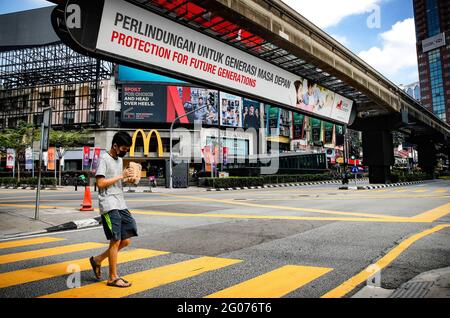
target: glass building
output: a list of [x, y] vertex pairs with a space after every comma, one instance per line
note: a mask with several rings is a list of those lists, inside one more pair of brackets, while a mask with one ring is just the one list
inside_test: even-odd
[[421, 92], [421, 100], [424, 106], [435, 114], [443, 121], [450, 123], [450, 0], [414, 0], [414, 7], [419, 73]]

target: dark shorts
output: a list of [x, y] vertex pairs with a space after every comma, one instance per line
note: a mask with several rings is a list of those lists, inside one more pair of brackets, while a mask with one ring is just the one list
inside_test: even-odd
[[107, 240], [125, 240], [131, 237], [138, 236], [136, 223], [130, 212], [127, 210], [112, 210], [101, 216], [104, 230]]

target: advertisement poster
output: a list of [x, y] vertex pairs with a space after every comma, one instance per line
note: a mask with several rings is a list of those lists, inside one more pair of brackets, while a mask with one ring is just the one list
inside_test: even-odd
[[32, 149], [31, 147], [27, 147], [25, 153], [25, 160], [26, 158], [25, 169], [28, 170], [32, 170], [33, 168], [33, 154]]
[[146, 123], [153, 122], [166, 122], [167, 87], [162, 85], [127, 84], [122, 87], [122, 105], [121, 120], [124, 122]]
[[98, 166], [98, 164], [100, 156], [101, 149], [95, 146], [94, 151], [92, 163], [92, 172], [95, 173]]
[[242, 127], [242, 98], [231, 94], [220, 92], [221, 118], [221, 125], [226, 126], [238, 127]]
[[340, 125], [336, 125], [336, 146], [340, 146], [344, 145], [344, 127]]
[[47, 169], [50, 170], [55, 170], [55, 148], [53, 147], [49, 147], [47, 157], [48, 155], [48, 162]]
[[261, 118], [260, 103], [256, 101], [250, 99], [244, 98], [243, 101], [243, 127], [246, 128], [252, 128], [259, 129], [261, 125]]
[[294, 83], [296, 95], [296, 107], [310, 113], [341, 122], [348, 123], [349, 121], [353, 103], [354, 102], [341, 96], [318, 85], [314, 81], [298, 78]]
[[12, 149], [8, 148], [7, 151], [7, 159], [6, 168], [9, 169], [13, 169], [15, 165], [15, 160], [16, 154], [15, 149]]
[[311, 118], [310, 121], [311, 128], [312, 134], [312, 141], [315, 142], [320, 142], [321, 140], [321, 135], [322, 121], [317, 119]]
[[267, 136], [272, 136], [272, 130], [275, 129], [276, 131], [276, 135], [280, 134], [279, 133], [280, 115], [280, 108], [269, 105], [265, 105], [266, 117], [266, 121], [267, 133], [266, 131]]
[[218, 104], [218, 91], [209, 89], [181, 86], [170, 86], [168, 89], [168, 110], [167, 122], [170, 122], [178, 116], [194, 111], [193, 113], [184, 118], [180, 119], [180, 122], [185, 123], [200, 123], [204, 125], [218, 125], [219, 121]]
[[324, 124], [324, 143], [327, 144], [331, 144], [333, 140], [333, 135], [334, 125], [330, 123], [326, 122]]
[[293, 126], [294, 134], [293, 139], [303, 139], [304, 137], [304, 125], [305, 117], [303, 114], [295, 113], [294, 112], [293, 119]]
[[90, 147], [86, 146], [84, 146], [83, 149], [83, 170], [89, 169], [90, 150]]
[[331, 118], [341, 122], [347, 123], [349, 122], [352, 109], [353, 102], [350, 100], [335, 93], [335, 97], [331, 114]]

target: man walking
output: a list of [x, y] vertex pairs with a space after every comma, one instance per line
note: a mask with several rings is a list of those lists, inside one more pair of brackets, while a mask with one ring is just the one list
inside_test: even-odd
[[119, 287], [123, 288], [131, 286], [131, 283], [120, 277], [117, 272], [117, 256], [119, 251], [130, 244], [130, 238], [137, 235], [137, 227], [134, 219], [128, 210], [124, 198], [123, 187], [122, 182], [135, 182], [131, 177], [133, 172], [129, 169], [123, 171], [123, 163], [122, 159], [130, 149], [132, 142], [130, 135], [125, 132], [119, 132], [114, 135], [110, 150], [100, 158], [99, 165], [96, 174], [96, 180], [99, 190], [99, 206], [104, 230], [106, 237], [110, 242], [109, 248], [103, 253], [90, 259], [91, 266], [97, 279], [101, 281], [101, 264], [107, 257], [109, 260], [109, 277], [107, 283], [108, 286]]

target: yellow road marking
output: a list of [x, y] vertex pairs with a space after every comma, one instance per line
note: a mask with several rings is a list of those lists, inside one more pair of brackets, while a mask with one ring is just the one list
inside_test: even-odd
[[44, 257], [53, 256], [62, 254], [76, 252], [104, 247], [108, 246], [104, 244], [88, 242], [89, 243], [82, 243], [43, 249], [17, 253], [12, 254], [0, 255], [0, 264], [10, 263]]
[[420, 190], [416, 190], [412, 192], [416, 193], [422, 193], [427, 192], [430, 190], [422, 189]]
[[[197, 198], [204, 201], [224, 203], [234, 205], [246, 206], [262, 208], [267, 208], [281, 210], [301, 211], [301, 212], [325, 214], [347, 216], [354, 216], [374, 218], [394, 219], [398, 219], [398, 217], [388, 216], [384, 215], [363, 213], [347, 212], [342, 212], [326, 210], [315, 209], [305, 208], [300, 208], [287, 206], [267, 205], [259, 204], [244, 202], [240, 202], [229, 200], [216, 199], [208, 198]], [[176, 197], [183, 198], [191, 198], [193, 197], [168, 194], [163, 194], [166, 196]]]
[[233, 214], [218, 214], [214, 213], [202, 214], [196, 214], [172, 212], [149, 211], [137, 210], [131, 210], [131, 214], [137, 214], [158, 216], [179, 217], [208, 218], [242, 219], [251, 219], [274, 220], [293, 220], [316, 221], [341, 221], [364, 222], [371, 222], [404, 223], [422, 223], [422, 220], [413, 220], [410, 218], [356, 218], [347, 217], [349, 218], [339, 217], [303, 217], [299, 216], [261, 215]]
[[[264, 219], [268, 220], [272, 219], [279, 220], [293, 220], [316, 221], [336, 221], [359, 222], [372, 222], [395, 223], [429, 223], [449, 213], [444, 210], [439, 209], [438, 214], [434, 210], [433, 215], [430, 216], [430, 211], [421, 214], [417, 216], [409, 217], [404, 217], [373, 214], [367, 214], [368, 217], [314, 217], [292, 216], [268, 215], [229, 214], [205, 213], [199, 214], [183, 213], [162, 211], [140, 210], [131, 210], [132, 214], [153, 215], [157, 216], [178, 217], [203, 218], [218, 218], [241, 219]], [[41, 206], [41, 208], [54, 209], [63, 208], [67, 208], [69, 207], [57, 206]], [[30, 205], [4, 204], [0, 204], [0, 206], [14, 206], [35, 207]], [[283, 207], [288, 210], [301, 211], [305, 210], [300, 208]], [[265, 205], [255, 204], [259, 207], [268, 207]], [[282, 206], [273, 206], [281, 210]], [[95, 211], [99, 211], [96, 207]]]
[[324, 275], [333, 270], [330, 268], [288, 265], [231, 287], [210, 295], [205, 298], [279, 298], [299, 288]]
[[41, 298], [115, 298], [124, 297], [158, 287], [164, 285], [199, 275], [203, 273], [215, 270], [241, 262], [241, 260], [209, 257], [203, 257], [186, 261], [153, 269], [140, 272], [125, 276], [124, 278], [132, 283], [131, 287], [126, 288], [108, 287], [105, 281], [103, 282], [87, 285], [79, 288], [71, 289], [56, 293], [44, 296]]
[[[79, 259], [48, 265], [31, 268], [4, 273], [0, 273], [0, 288], [3, 288], [21, 284], [42, 280], [69, 274], [67, 270], [72, 264], [77, 266], [73, 268], [79, 269], [79, 271], [91, 270], [89, 259]], [[122, 252], [118, 254], [118, 264], [144, 259], [162, 255], [170, 253], [166, 252], [143, 249], [137, 249], [130, 251]], [[108, 266], [108, 258], [102, 263], [102, 267]]]
[[390, 251], [383, 257], [378, 261], [375, 264], [371, 265], [361, 272], [343, 283], [334, 289], [323, 295], [321, 298], [338, 298], [343, 297], [353, 290], [359, 285], [365, 282], [377, 272], [385, 268], [391, 263], [403, 252], [408, 248], [415, 242], [420, 239], [443, 229], [450, 227], [450, 224], [443, 224], [414, 235], [407, 239], [403, 241], [397, 246]]
[[[280, 201], [284, 202], [289, 201], [309, 201], [313, 200], [324, 201], [337, 201], [335, 200], [343, 201], [360, 200], [364, 199], [367, 200], [390, 199], [437, 199], [450, 198], [450, 196], [446, 195], [405, 195], [401, 196], [392, 194], [393, 195], [369, 196], [359, 196], [345, 197], [335, 196], [327, 198], [321, 197], [309, 197], [287, 198], [255, 198], [255, 197], [246, 200], [247, 202], [252, 201], [258, 202], [261, 201]], [[240, 200], [235, 200], [238, 202]]]
[[445, 216], [450, 213], [450, 203], [448, 203], [433, 209], [425, 212], [415, 216], [411, 219], [428, 222], [433, 222]]
[[446, 189], [438, 189], [433, 192], [438, 193], [445, 193], [449, 191]]
[[38, 238], [29, 239], [21, 240], [17, 240], [0, 243], [0, 249], [2, 249], [20, 247], [31, 245], [48, 243], [66, 240], [63, 238], [45, 237], [42, 237]]
[[401, 193], [409, 191], [410, 190], [404, 189], [402, 190], [397, 190], [393, 192], [400, 193]]

